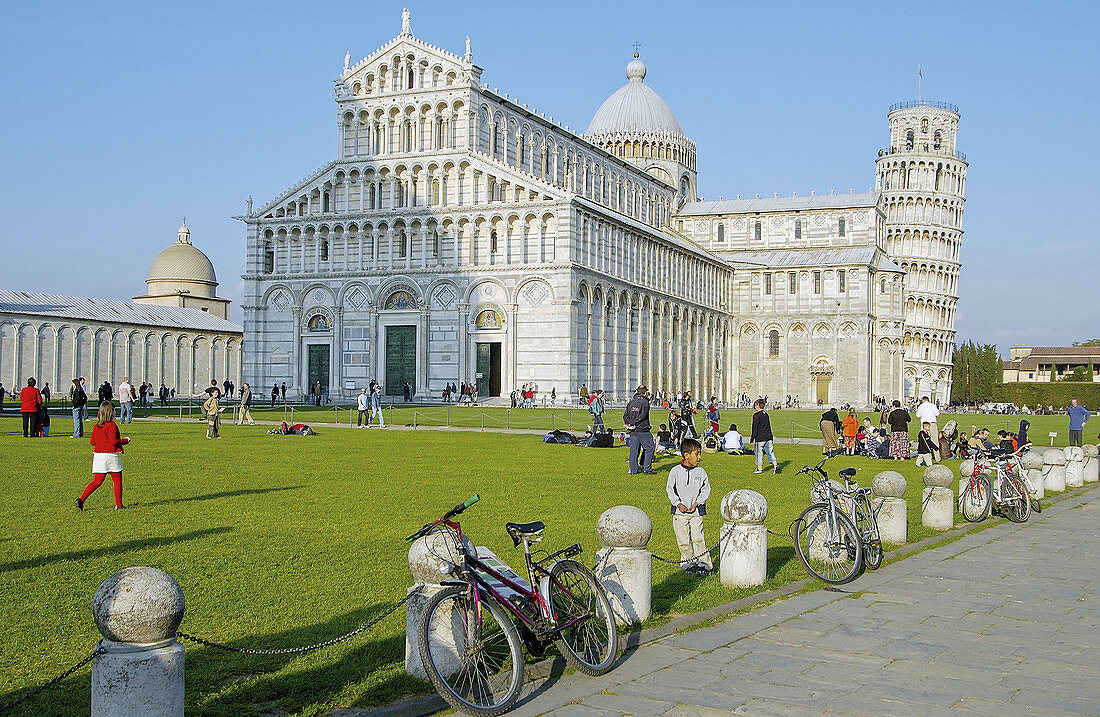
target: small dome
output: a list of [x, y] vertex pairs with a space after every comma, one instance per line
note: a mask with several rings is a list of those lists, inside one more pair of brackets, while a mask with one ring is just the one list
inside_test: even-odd
[[644, 63], [636, 57], [626, 67], [628, 82], [609, 97], [596, 112], [586, 132], [590, 135], [639, 132], [644, 133], [666, 133], [683, 136], [683, 132], [673, 112], [661, 97], [643, 82], [647, 71]]
[[206, 255], [191, 244], [189, 230], [184, 222], [178, 231], [177, 242], [163, 250], [153, 261], [147, 282], [158, 281], [193, 281], [217, 285], [217, 281], [213, 265]]

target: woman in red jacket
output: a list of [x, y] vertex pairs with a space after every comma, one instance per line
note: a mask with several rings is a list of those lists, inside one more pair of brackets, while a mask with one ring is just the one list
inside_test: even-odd
[[38, 410], [42, 403], [41, 394], [36, 387], [36, 380], [32, 377], [27, 380], [27, 386], [22, 389], [19, 394], [23, 424], [23, 434], [24, 438], [38, 436]]
[[123, 446], [129, 443], [131, 439], [121, 437], [117, 426], [114, 421], [114, 408], [111, 402], [102, 402], [99, 407], [97, 422], [91, 433], [90, 443], [93, 447], [93, 481], [87, 485], [83, 493], [75, 502], [77, 510], [83, 510], [84, 501], [102, 484], [108, 472], [111, 476], [114, 487], [115, 510], [125, 508], [122, 502], [122, 464], [120, 456], [123, 452]]

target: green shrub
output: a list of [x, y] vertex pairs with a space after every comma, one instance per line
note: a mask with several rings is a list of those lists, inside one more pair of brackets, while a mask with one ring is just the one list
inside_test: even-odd
[[1038, 404], [1053, 405], [1057, 408], [1063, 408], [1069, 404], [1070, 399], [1076, 397], [1080, 403], [1090, 408], [1100, 406], [1100, 384], [1080, 383], [1062, 381], [1055, 383], [1022, 383], [996, 384], [994, 388], [994, 402], [1010, 402], [1019, 406], [1023, 405], [1034, 406]]

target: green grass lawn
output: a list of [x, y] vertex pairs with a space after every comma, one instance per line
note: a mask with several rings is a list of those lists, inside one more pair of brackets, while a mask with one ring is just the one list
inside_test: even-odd
[[[222, 440], [205, 440], [204, 423], [138, 422], [121, 428], [135, 440], [124, 455], [125, 511], [113, 512], [109, 479], [78, 513], [72, 504], [90, 477], [91, 450], [86, 440], [67, 439], [72, 421], [56, 418], [49, 440], [23, 440], [17, 419], [0, 419], [0, 464], [7, 468], [6, 500], [0, 506], [0, 588], [6, 616], [0, 622], [0, 704], [45, 681], [89, 652], [99, 636], [89, 611], [99, 582], [121, 568], [145, 564], [165, 570], [181, 583], [188, 605], [181, 630], [237, 646], [288, 647], [320, 641], [350, 630], [403, 597], [410, 584], [404, 535], [475, 492], [483, 499], [461, 519], [469, 536], [516, 566], [522, 564], [502, 526], [507, 521], [545, 520], [547, 548], [581, 542], [589, 566], [598, 547], [594, 524], [604, 510], [620, 503], [646, 510], [656, 526], [649, 548], [660, 556], [677, 557], [663, 482], [676, 457], [659, 460], [657, 476], [627, 476], [626, 449], [599, 450], [544, 444], [536, 436], [471, 432], [354, 431], [330, 426], [312, 438], [269, 436], [265, 428], [224, 426]], [[431, 691], [427, 684], [403, 675], [405, 616], [402, 610], [369, 632], [345, 643], [302, 656], [269, 657], [238, 655], [187, 645], [187, 710], [191, 715], [232, 715], [281, 710], [293, 714], [315, 714], [338, 705], [380, 705], [402, 695]], [[708, 542], [718, 537], [720, 496], [739, 487], [760, 491], [769, 502], [768, 527], [782, 533], [807, 503], [808, 479], [794, 471], [819, 458], [819, 447], [777, 445], [784, 473], [754, 476], [752, 458], [703, 455], [714, 488], [706, 527]], [[652, 624], [742, 597], [753, 591], [725, 589], [714, 575], [701, 580], [655, 562]], [[15, 714], [86, 715], [88, 707], [88, 671], [86, 667]], [[880, 470], [901, 468], [908, 480], [910, 540], [931, 534], [920, 526], [920, 472], [911, 464], [841, 457], [831, 461], [831, 471], [854, 464], [864, 485]], [[767, 587], [805, 578], [788, 539], [769, 536]]]

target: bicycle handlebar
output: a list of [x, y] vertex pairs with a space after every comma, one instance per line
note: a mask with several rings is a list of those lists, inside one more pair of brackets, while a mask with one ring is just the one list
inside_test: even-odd
[[405, 538], [406, 542], [411, 542], [422, 536], [427, 534], [436, 526], [445, 521], [462, 513], [468, 508], [480, 500], [479, 494], [475, 494], [459, 505], [457, 505], [435, 522], [426, 524], [416, 531]]
[[827, 473], [823, 470], [823, 466], [826, 462], [828, 460], [838, 454], [840, 451], [827, 453], [819, 463], [815, 466], [805, 466], [799, 470], [797, 474], [808, 473], [815, 471], [819, 473], [822, 477], [828, 478]]

